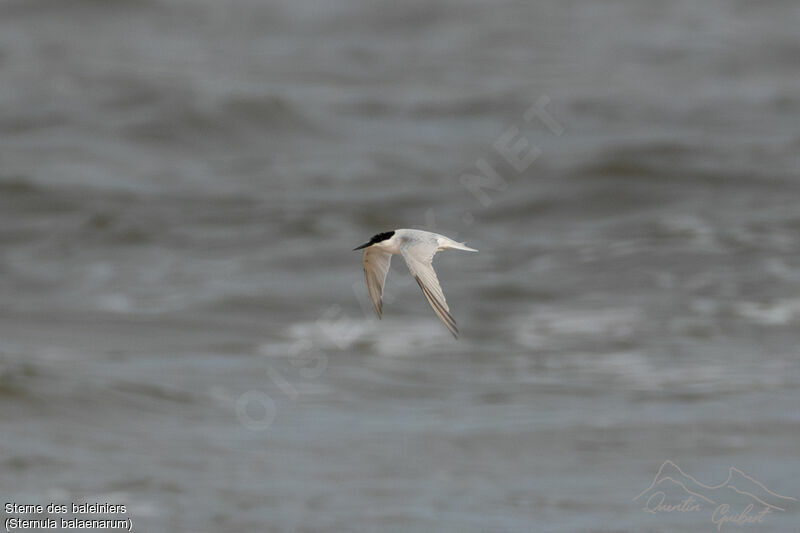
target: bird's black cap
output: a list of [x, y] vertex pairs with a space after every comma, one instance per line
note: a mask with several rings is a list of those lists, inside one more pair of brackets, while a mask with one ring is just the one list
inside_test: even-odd
[[353, 250], [354, 251], [365, 248], [372, 245], [390, 238], [395, 234], [395, 231], [389, 231], [387, 232], [379, 233], [371, 238], [369, 242], [362, 245], [358, 247]]

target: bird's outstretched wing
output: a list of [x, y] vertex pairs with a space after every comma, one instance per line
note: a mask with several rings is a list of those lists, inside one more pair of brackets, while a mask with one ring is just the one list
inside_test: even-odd
[[370, 299], [377, 315], [380, 319], [382, 316], [382, 293], [385, 282], [390, 266], [391, 258], [391, 254], [374, 247], [369, 247], [364, 250], [362, 261], [365, 276], [365, 280]]
[[423, 293], [436, 314], [456, 339], [458, 332], [455, 321], [451, 315], [442, 290], [436, 274], [432, 266], [432, 260], [438, 249], [438, 245], [435, 241], [427, 242], [421, 242], [417, 241], [406, 244], [401, 247], [401, 252], [412, 275], [419, 285]]

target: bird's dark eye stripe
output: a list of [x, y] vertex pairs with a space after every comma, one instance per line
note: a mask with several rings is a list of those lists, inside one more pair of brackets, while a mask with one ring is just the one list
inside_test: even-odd
[[370, 241], [370, 244], [374, 244], [382, 241], [390, 239], [395, 233], [395, 231], [390, 231], [386, 232], [380, 233], [372, 237]]

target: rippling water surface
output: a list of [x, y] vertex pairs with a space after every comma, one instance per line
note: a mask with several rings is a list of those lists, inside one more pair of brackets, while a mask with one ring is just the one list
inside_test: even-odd
[[[646, 513], [637, 497], [667, 459], [707, 486], [723, 483], [734, 466], [777, 494], [800, 499], [800, 327], [800, 77], [800, 8], [796, 2], [475, 2], [115, 0], [9, 0], [0, 4], [0, 492], [5, 503], [125, 502], [139, 532], [364, 531], [430, 532], [713, 531], [711, 511]], [[377, 321], [367, 303], [358, 254], [350, 250], [377, 232], [401, 226], [439, 231], [480, 249], [480, 254], [441, 253], [435, 262], [463, 338], [455, 342], [437, 321], [400, 261], [391, 268], [383, 320]], [[783, 532], [796, 529], [800, 508], [796, 503], [745, 526], [726, 524], [722, 529]], [[470, 180], [488, 166], [497, 174], [490, 186], [477, 188]], [[516, 144], [530, 159], [512, 164], [501, 151]]]

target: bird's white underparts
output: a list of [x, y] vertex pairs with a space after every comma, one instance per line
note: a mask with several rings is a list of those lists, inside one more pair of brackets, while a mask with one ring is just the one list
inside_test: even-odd
[[459, 333], [455, 321], [451, 315], [444, 294], [432, 265], [432, 259], [437, 252], [450, 249], [474, 252], [479, 251], [440, 234], [414, 229], [398, 229], [374, 235], [368, 242], [353, 250], [364, 249], [362, 260], [366, 284], [369, 296], [378, 318], [382, 318], [382, 295], [392, 255], [402, 255], [411, 273], [434, 311], [453, 336], [457, 338]]

